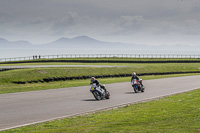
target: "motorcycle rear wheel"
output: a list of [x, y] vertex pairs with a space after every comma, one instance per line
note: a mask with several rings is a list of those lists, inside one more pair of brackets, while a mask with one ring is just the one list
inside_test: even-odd
[[108, 99], [110, 99], [110, 94], [107, 90], [105, 98]]
[[141, 92], [144, 92], [144, 89], [146, 88], [142, 87]]

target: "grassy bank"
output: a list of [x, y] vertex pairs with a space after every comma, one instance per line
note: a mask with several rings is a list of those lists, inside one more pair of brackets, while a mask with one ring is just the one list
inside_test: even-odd
[[[32, 91], [45, 90], [50, 89], [65, 88], [70, 87], [85, 86], [89, 85], [90, 81], [91, 80], [74, 80], [70, 81], [63, 81], [55, 82], [45, 83], [41, 83], [23, 84], [12, 84], [14, 83], [6, 84], [0, 84], [0, 94], [11, 93], [21, 92]], [[156, 79], [162, 78], [177, 77], [182, 76], [199, 75], [197, 74], [174, 74], [172, 75], [159, 75], [153, 76], [155, 75], [149, 76], [142, 76], [139, 78], [145, 79], [143, 80]], [[113, 78], [97, 79], [103, 84], [115, 83], [122, 82], [130, 82], [131, 77], [125, 77], [121, 78]]]
[[[140, 103], [113, 110], [93, 113], [95, 114], [82, 116], [78, 116], [65, 119], [42, 123], [14, 129], [5, 131], [2, 133], [25, 133], [27, 132], [38, 133], [42, 132], [47, 133], [58, 133], [62, 132], [73, 133], [75, 132], [80, 133], [109, 133], [120, 132], [124, 133], [143, 132], [149, 133], [154, 132], [175, 132], [179, 133], [186, 132], [191, 132], [193, 133], [200, 132], [200, 115], [200, 108], [199, 104], [200, 98], [200, 90], [197, 90], [189, 92], [159, 99], [144, 103]], [[177, 72], [200, 71], [200, 63], [169, 63], [165, 64], [159, 63], [152, 64], [144, 63], [137, 64], [129, 63], [92, 63], [92, 65], [111, 65], [130, 66], [121, 68], [117, 67], [107, 68], [82, 68], [78, 67], [72, 68], [37, 68], [19, 69], [2, 72], [0, 72], [0, 94], [9, 93], [40, 90], [51, 89], [89, 85], [90, 81], [88, 80], [80, 80], [64, 81], [45, 83], [18, 84], [14, 84], [11, 82], [16, 81], [39, 80], [43, 78], [53, 77], [74, 76], [79, 76], [90, 75], [92, 76], [104, 74], [110, 74], [131, 73], [134, 71], [138, 73], [167, 72]], [[16, 65], [77, 65], [91, 65], [91, 63], [62, 63], [58, 62], [54, 63], [20, 63]], [[177, 74], [175, 75], [162, 75], [140, 76], [143, 80], [173, 77], [195, 75], [199, 74]], [[113, 78], [97, 79], [103, 84], [130, 81], [130, 77], [125, 77], [121, 78]], [[116, 60], [122, 60], [122, 58], [116, 58]]]
[[186, 132], [191, 133], [195, 133], [200, 132], [200, 108], [199, 104], [200, 98], [200, 89], [189, 92], [175, 95], [155, 100], [148, 102], [135, 104], [112, 110], [106, 111], [97, 112], [93, 114], [83, 116], [79, 116], [58, 120], [28, 126], [14, 129], [1, 132], [3, 133], [24, 133], [28, 132], [33, 133], [41, 133], [39, 132], [48, 133], [61, 133], [59, 132], [76, 133], [125, 133], [123, 132], [130, 133], [139, 132], [146, 133], [150, 133], [154, 132], [156, 133], [160, 132], [171, 133], [171, 132], [180, 133]]
[[[136, 64], [130, 63], [112, 63], [114, 64], [106, 63], [95, 63], [94, 65], [98, 64], [99, 65], [104, 65], [129, 66], [127, 67], [110, 67], [106, 68], [76, 67], [71, 67], [49, 68], [37, 68], [17, 69], [8, 71], [0, 72], [0, 94], [7, 93], [19, 92], [28, 91], [38, 90], [51, 89], [77, 86], [88, 85], [90, 81], [88, 80], [81, 80], [63, 81], [47, 83], [38, 83], [24, 84], [20, 85], [12, 83], [14, 81], [24, 81], [37, 80], [41, 80], [44, 78], [57, 77], [84, 76], [90, 76], [101, 75], [118, 74], [131, 73], [134, 71], [138, 73], [142, 73], [171, 72], [179, 72], [196, 71], [200, 71], [200, 64], [198, 63], [166, 63], [168, 64], [161, 63], [157, 63], [153, 64], [149, 63], [140, 63]], [[130, 77], [125, 77], [127, 78], [115, 78], [99, 79], [103, 84], [108, 83], [113, 83], [117, 82], [130, 81]], [[68, 64], [74, 64], [72, 65], [81, 64], [88, 64], [86, 63], [65, 63]], [[155, 76], [145, 76], [149, 79], [150, 79]], [[34, 65], [42, 65], [40, 63], [36, 64], [34, 63]], [[165, 76], [159, 76], [162, 77], [167, 77]], [[29, 63], [31, 65], [33, 65], [33, 64]]]
[[[119, 65], [130, 66], [128, 67], [110, 67], [106, 68], [82, 67], [69, 67], [49, 68], [38, 68], [18, 69], [9, 71], [1, 72], [0, 75], [0, 83], [12, 83], [12, 81], [16, 81], [17, 80], [21, 81], [32, 80], [40, 80], [44, 78], [55, 77], [59, 77], [68, 76], [66, 77], [73, 76], [90, 76], [101, 75], [118, 74], [131, 73], [134, 71], [138, 73], [147, 73], [168, 72], [179, 72], [196, 71], [200, 71], [200, 64], [196, 63], [190, 63], [179, 64], [175, 63], [163, 64], [135, 64], [129, 64], [125, 63], [127, 64], [113, 64], [115, 65]], [[105, 63], [101, 65], [110, 65]]]

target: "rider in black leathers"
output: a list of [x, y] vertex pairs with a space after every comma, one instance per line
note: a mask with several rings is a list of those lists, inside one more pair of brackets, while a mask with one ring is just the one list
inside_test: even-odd
[[96, 83], [95, 84], [99, 87], [100, 85], [101, 88], [105, 90], [105, 93], [107, 91], [105, 87], [106, 86], [101, 85], [100, 82], [93, 77], [91, 79], [91, 83], [90, 84]]
[[137, 76], [135, 72], [132, 73], [131, 83], [133, 79], [136, 79], [142, 86], [143, 88], [143, 85], [141, 81], [140, 81], [138, 76]]

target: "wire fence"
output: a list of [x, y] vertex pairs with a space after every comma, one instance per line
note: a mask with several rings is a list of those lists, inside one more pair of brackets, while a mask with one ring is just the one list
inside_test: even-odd
[[23, 57], [4, 58], [0, 58], [0, 62], [18, 61], [32, 60], [43, 59], [50, 59], [67, 58], [178, 58], [182, 59], [181, 58], [185, 59], [188, 58], [200, 59], [200, 55], [187, 55], [171, 54], [63, 54], [59, 55], [38, 55]]

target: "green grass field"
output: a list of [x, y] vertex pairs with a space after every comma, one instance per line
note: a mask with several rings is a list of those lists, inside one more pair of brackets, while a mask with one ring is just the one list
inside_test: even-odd
[[[44, 78], [52, 77], [75, 76], [89, 76], [114, 74], [132, 73], [134, 71], [138, 73], [167, 72], [179, 72], [196, 71], [200, 71], [200, 64], [194, 63], [188, 63], [180, 64], [176, 63], [160, 64], [159, 63], [153, 64], [126, 64], [128, 63], [122, 65], [126, 66], [130, 66], [128, 67], [110, 67], [106, 68], [82, 67], [69, 67], [49, 68], [37, 68], [19, 69], [10, 71], [2, 72], [1, 71], [0, 83], [10, 83], [14, 80], [18, 80], [22, 81], [27, 80], [38, 80]], [[110, 65], [105, 63], [101, 65]], [[111, 65], [121, 65], [119, 64], [115, 64], [115, 63]]]
[[[72, 81], [63, 81], [55, 82], [45, 83], [41, 83], [23, 84], [0, 84], [0, 94], [11, 93], [21, 92], [32, 91], [44, 90], [51, 89], [63, 88], [72, 87], [82, 86], [86, 86], [90, 84], [90, 80], [74, 80]], [[97, 79], [103, 84], [115, 83], [120, 82], [130, 82], [131, 77], [126, 77], [122, 78], [113, 78]], [[139, 77], [142, 78], [144, 80], [155, 79], [162, 78], [177, 77], [182, 76], [199, 75], [197, 74], [175, 74], [173, 75], [167, 75], [147, 76], [143, 76]]]
[[[159, 99], [148, 102], [130, 105], [120, 108], [107, 111], [100, 111], [95, 113], [82, 116], [77, 116], [69, 118], [47, 122], [14, 129], [1, 132], [5, 133], [42, 133], [59, 133], [63, 132], [70, 133], [133, 133], [137, 132], [146, 133], [169, 133], [181, 133], [185, 132], [190, 133], [195, 133], [200, 132], [200, 108], [199, 104], [200, 98], [200, 89]], [[46, 63], [42, 62], [38, 63], [34, 63], [0, 64], [0, 66], [15, 65], [106, 65], [129, 66], [121, 68], [119, 67], [103, 68], [75, 67], [47, 68], [35, 68], [19, 69], [1, 72], [0, 73], [0, 94], [9, 93], [50, 89], [69, 87], [82, 86], [89, 85], [90, 81], [89, 80], [82, 80], [62, 81], [46, 83], [16, 84], [11, 82], [16, 81], [39, 80], [43, 78], [53, 77], [74, 76], [92, 75], [91, 76], [106, 74], [112, 74], [131, 73], [134, 71], [138, 73], [167, 72], [177, 72], [200, 71], [200, 63], [127, 63], [66, 63], [60, 62], [56, 59], [59, 62], [52, 62]], [[140, 76], [143, 80], [163, 78], [195, 75], [199, 74], [174, 74], [172, 75], [162, 75]], [[125, 77], [121, 78], [109, 78], [97, 79], [103, 84], [130, 81], [130, 77]], [[133, 60], [131, 59], [117, 58], [114, 60]], [[134, 59], [137, 60], [150, 60], [148, 59]], [[165, 59], [151, 59], [154, 60], [167, 60]], [[99, 60], [106, 60], [104, 58]]]
[[137, 132], [142, 133], [200, 133], [200, 103], [199, 105], [200, 98], [200, 89], [192, 91], [186, 93], [178, 94], [154, 100], [149, 102], [141, 103], [130, 105], [120, 108], [107, 111], [102, 111], [87, 115], [81, 116], [77, 116], [69, 118], [42, 123], [14, 129], [1, 132], [4, 133], [57, 133], [133, 133]]
[[[127, 67], [110, 67], [106, 68], [82, 67], [70, 67], [48, 68], [37, 68], [17, 69], [8, 71], [0, 72], [0, 94], [6, 93], [10, 93], [28, 91], [40, 90], [49, 89], [53, 89], [67, 87], [77, 86], [88, 85], [90, 81], [89, 80], [78, 80], [61, 82], [61, 81], [58, 82], [44, 83], [20, 84], [15, 84], [11, 82], [16, 81], [24, 81], [37, 80], [41, 80], [44, 78], [57, 77], [84, 76], [94, 76], [98, 75], [121, 74], [130, 74], [134, 71], [137, 73], [141, 73], [164, 72], [180, 72], [195, 71], [199, 71], [200, 73], [200, 63], [145, 63], [122, 63], [124, 64], [118, 63], [61, 63], [67, 65], [67, 64], [76, 65], [82, 64], [91, 65], [106, 65], [125, 66], [129, 66]], [[103, 83], [101, 84], [119, 82], [130, 81], [130, 77], [125, 77], [127, 78], [116, 78], [98, 79]], [[43, 65], [44, 63], [29, 63], [28, 65]], [[46, 63], [44, 64], [53, 64], [51, 63]], [[167, 77], [165, 76], [160, 76], [163, 77]]]

